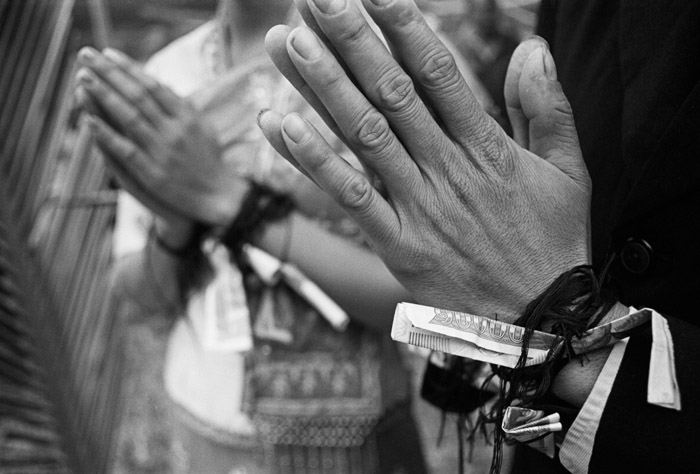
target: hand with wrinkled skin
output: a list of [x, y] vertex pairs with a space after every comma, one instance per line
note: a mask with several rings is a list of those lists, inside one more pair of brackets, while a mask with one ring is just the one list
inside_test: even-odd
[[159, 226], [181, 235], [180, 242], [185, 239], [194, 221], [216, 226], [224, 226], [231, 222], [237, 213], [242, 198], [248, 188], [246, 181], [236, 175], [233, 168], [225, 164], [213, 129], [190, 104], [140, 70], [136, 63], [119, 52], [107, 50], [102, 54], [90, 48], [84, 48], [78, 56], [82, 67], [78, 73], [79, 86], [77, 92], [78, 101], [90, 115], [96, 142], [107, 158], [107, 162], [122, 186], [160, 217]]
[[447, 50], [430, 30], [412, 0], [364, 0], [365, 7], [382, 30], [392, 52], [386, 49], [368, 26], [354, 2], [346, 0], [296, 0], [309, 27], [274, 27], [265, 41], [274, 63], [350, 146], [364, 164], [382, 180], [386, 192], [380, 194], [363, 174], [348, 166], [305, 119], [296, 114], [263, 113], [258, 123], [275, 148], [332, 196], [357, 221], [394, 275], [424, 304], [512, 320], [558, 275], [574, 266], [590, 263], [589, 236], [590, 181], [581, 154], [570, 108], [556, 77], [556, 70], [545, 41], [535, 38], [524, 42], [514, 54], [506, 84], [509, 112], [518, 142], [510, 139], [476, 103]]

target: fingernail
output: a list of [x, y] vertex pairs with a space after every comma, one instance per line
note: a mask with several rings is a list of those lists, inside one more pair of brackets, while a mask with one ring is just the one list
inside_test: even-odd
[[542, 49], [543, 49], [543, 61], [545, 74], [547, 78], [551, 81], [557, 81], [557, 74], [556, 65], [549, 49], [545, 44]]
[[97, 79], [95, 75], [87, 68], [81, 68], [78, 72], [76, 76], [79, 82], [84, 85], [88, 87], [92, 86], [96, 83]]
[[256, 117], [256, 121], [259, 127], [261, 125], [261, 121], [262, 117], [265, 113], [269, 112], [271, 110], [268, 108], [262, 108], [258, 113]]
[[79, 52], [79, 58], [83, 61], [88, 63], [92, 62], [96, 58], [97, 52], [96, 50], [90, 47], [83, 47]]
[[544, 64], [544, 46], [540, 45], [535, 48], [530, 54], [525, 62], [525, 65], [529, 65], [532, 74], [535, 74], [538, 78], [542, 76], [546, 76]]
[[302, 142], [309, 135], [309, 130], [307, 125], [303, 118], [296, 114], [290, 114], [285, 117], [283, 121], [283, 129], [286, 135], [294, 142], [298, 144]]
[[384, 6], [389, 4], [392, 0], [371, 0], [371, 2], [375, 5], [380, 6]]
[[324, 13], [331, 14], [337, 13], [343, 10], [346, 4], [346, 0], [312, 0], [318, 9]]
[[306, 60], [313, 60], [319, 58], [323, 53], [322, 47], [315, 35], [310, 29], [303, 27], [299, 27], [295, 32], [292, 38], [291, 43], [296, 52]]
[[105, 57], [113, 61], [114, 62], [119, 62], [123, 60], [123, 56], [117, 51], [113, 49], [109, 48], [105, 48], [102, 53]]

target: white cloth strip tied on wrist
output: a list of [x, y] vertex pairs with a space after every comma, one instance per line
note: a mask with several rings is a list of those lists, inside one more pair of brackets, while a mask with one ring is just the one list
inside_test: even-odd
[[249, 244], [244, 244], [242, 248], [242, 254], [254, 271], [266, 284], [271, 286], [282, 280], [293, 290], [302, 297], [312, 306], [338, 331], [343, 331], [349, 323], [349, 315], [317, 285], [292, 264], [284, 262], [262, 250]]
[[[511, 368], [515, 367], [520, 356], [525, 328], [485, 317], [409, 303], [399, 303], [395, 312], [391, 335], [396, 341]], [[631, 330], [651, 321], [653, 338], [648, 387], [648, 399], [649, 403], [672, 409], [680, 410], [680, 393], [676, 377], [673, 344], [666, 320], [658, 313], [649, 309], [637, 310], [631, 307], [628, 315], [588, 330], [581, 337], [572, 339], [572, 346], [578, 355], [615, 343], [628, 337]], [[535, 330], [528, 349], [526, 367], [543, 363], [551, 350], [560, 350], [563, 341], [558, 342], [555, 335]]]

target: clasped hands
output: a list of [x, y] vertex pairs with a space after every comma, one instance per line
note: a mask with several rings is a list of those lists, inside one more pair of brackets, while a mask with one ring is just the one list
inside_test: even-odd
[[259, 116], [259, 124], [274, 147], [335, 199], [358, 222], [387, 266], [421, 303], [512, 321], [555, 277], [574, 266], [590, 263], [589, 234], [590, 180], [582, 158], [570, 107], [556, 79], [556, 68], [546, 43], [537, 37], [524, 42], [515, 52], [507, 76], [506, 98], [516, 140], [510, 139], [476, 102], [449, 52], [425, 23], [413, 0], [363, 0], [364, 7], [383, 32], [390, 49], [375, 35], [354, 0], [294, 0], [307, 25], [294, 28], [278, 26], [269, 31], [265, 44], [275, 64], [371, 171], [379, 177], [384, 188], [380, 193], [369, 178], [343, 161], [303, 116], [269, 111]]
[[[508, 71], [505, 94], [515, 139], [510, 139], [476, 102], [447, 49], [426, 24], [412, 0], [362, 0], [368, 12], [381, 29], [389, 48], [375, 35], [354, 0], [294, 0], [307, 25], [294, 28], [278, 26], [269, 31], [265, 44], [274, 63], [382, 184], [381, 192], [372, 185], [377, 181], [347, 164], [303, 116], [267, 110], [258, 117], [260, 127], [276, 150], [324, 189], [357, 221], [386, 265], [421, 303], [512, 321], [561, 272], [590, 261], [590, 180], [582, 158], [570, 107], [556, 79], [556, 67], [545, 42], [537, 37], [526, 41], [515, 51]], [[157, 213], [172, 220], [195, 220], [215, 225], [231, 222], [247, 186], [225, 166], [212, 132], [188, 103], [143, 74], [132, 62], [117, 52], [82, 51], [79, 96], [82, 107], [91, 112], [97, 143], [123, 186]], [[580, 375], [578, 368], [571, 377], [572, 385]]]
[[[544, 40], [533, 38], [519, 45], [510, 64], [505, 93], [516, 140], [510, 139], [476, 102], [447, 49], [425, 23], [413, 0], [362, 0], [368, 12], [382, 30], [389, 48], [376, 36], [354, 0], [294, 0], [307, 25], [294, 28], [278, 26], [269, 31], [265, 44], [274, 63], [382, 184], [382, 192], [373, 187], [374, 180], [346, 163], [301, 115], [268, 111], [259, 115], [259, 124], [274, 147], [335, 199], [358, 222], [388, 267], [421, 303], [511, 320], [562, 271], [589, 262], [589, 230], [590, 182], [579, 147], [569, 105], [556, 78], [556, 68]], [[121, 185], [155, 212], [169, 220], [224, 225], [234, 218], [248, 185], [223, 162], [214, 132], [189, 103], [144, 74], [130, 59], [115, 51], [82, 50], [80, 56], [78, 100], [89, 113], [97, 141]]]
[[233, 220], [249, 187], [247, 182], [236, 174], [234, 166], [225, 162], [214, 129], [191, 104], [149, 76], [131, 59], [116, 50], [107, 50], [102, 53], [85, 47], [79, 54], [80, 68], [77, 75], [78, 83], [76, 94], [78, 102], [87, 112], [97, 145], [103, 151], [108, 165], [121, 185], [159, 217], [157, 222], [171, 234], [167, 238], [179, 240], [179, 244], [187, 240], [194, 222], [223, 227]]

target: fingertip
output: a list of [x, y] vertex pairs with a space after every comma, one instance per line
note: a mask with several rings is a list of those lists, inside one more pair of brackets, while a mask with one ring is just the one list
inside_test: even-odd
[[544, 65], [545, 73], [547, 77], [550, 81], [557, 81], [558, 79], [557, 70], [555, 62], [550, 50], [547, 46], [544, 51]]
[[538, 43], [540, 45], [544, 45], [548, 48], [549, 44], [546, 39], [541, 36], [534, 34], [529, 36], [523, 40], [522, 44], [530, 42]]
[[284, 116], [278, 112], [265, 108], [260, 110], [256, 118], [257, 125], [262, 130], [264, 135], [269, 139], [270, 136], [278, 134], [281, 129], [281, 124]]
[[322, 43], [313, 31], [313, 30], [305, 26], [299, 26], [291, 31], [286, 40], [288, 50], [296, 52], [296, 55], [307, 61], [314, 61], [323, 56], [324, 51]]
[[265, 37], [265, 42], [266, 46], [269, 43], [276, 44], [281, 38], [285, 42], [287, 37], [292, 30], [292, 28], [287, 25], [282, 24], [276, 25], [269, 29]]
[[262, 109], [258, 115], [257, 119], [258, 125], [261, 129], [265, 137], [274, 150], [278, 153], [304, 175], [313, 180], [299, 163], [287, 146], [286, 140], [282, 131], [282, 122], [285, 116], [278, 112], [268, 109]]
[[97, 55], [99, 54], [97, 50], [89, 46], [85, 46], [79, 50], [78, 55], [78, 59], [81, 63], [85, 64], [89, 64], [96, 59]]
[[272, 60], [276, 67], [281, 68], [287, 68], [287, 63], [289, 62], [289, 58], [287, 48], [287, 42], [292, 30], [291, 28], [285, 25], [278, 25], [268, 30], [265, 39], [265, 48], [268, 55]]
[[256, 117], [256, 122], [259, 127], [262, 127], [262, 118], [266, 113], [270, 111], [270, 109], [266, 108], [262, 108], [258, 113]]
[[523, 74], [521, 74], [521, 83], [523, 80], [540, 79], [546, 77], [544, 62], [544, 53], [545, 45], [540, 44], [529, 54], [523, 66]]
[[81, 67], [76, 74], [76, 78], [81, 85], [87, 88], [93, 87], [98, 80], [97, 76], [87, 67]]
[[113, 62], [117, 64], [122, 64], [126, 62], [126, 56], [114, 49], [110, 48], [105, 48], [102, 52], [103, 56]]

